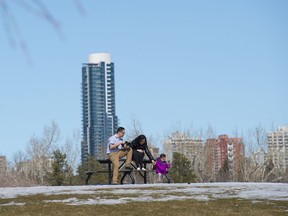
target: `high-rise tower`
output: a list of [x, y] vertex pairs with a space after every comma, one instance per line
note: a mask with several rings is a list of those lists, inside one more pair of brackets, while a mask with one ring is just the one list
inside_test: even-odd
[[104, 158], [107, 139], [115, 133], [118, 127], [118, 119], [116, 115], [115, 100], [115, 94], [114, 63], [111, 61], [109, 53], [94, 53], [89, 55], [88, 63], [84, 63], [82, 69], [82, 132], [81, 155], [82, 162], [86, 160], [88, 153], [98, 159]]

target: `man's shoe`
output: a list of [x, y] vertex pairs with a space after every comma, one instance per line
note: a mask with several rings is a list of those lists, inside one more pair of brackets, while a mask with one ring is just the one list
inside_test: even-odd
[[146, 170], [143, 166], [142, 171], [146, 171]]
[[137, 169], [137, 171], [140, 171], [141, 170], [139, 166]]
[[118, 185], [118, 182], [112, 182], [112, 185]]
[[129, 164], [130, 165], [125, 165], [125, 169], [132, 170], [133, 168], [133, 166]]

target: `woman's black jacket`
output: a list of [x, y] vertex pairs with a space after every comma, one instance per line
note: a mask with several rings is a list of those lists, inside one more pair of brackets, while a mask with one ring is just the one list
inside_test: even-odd
[[135, 140], [132, 141], [129, 146], [134, 150], [140, 149], [145, 151], [146, 154], [150, 160], [154, 160], [154, 159], [150, 151], [149, 150], [146, 142], [142, 145], [141, 145], [137, 142], [139, 141], [135, 139]]

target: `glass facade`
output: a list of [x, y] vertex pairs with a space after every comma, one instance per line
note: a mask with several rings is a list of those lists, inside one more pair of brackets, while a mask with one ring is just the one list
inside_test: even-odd
[[82, 142], [81, 155], [82, 162], [86, 160], [88, 153], [98, 159], [105, 158], [106, 152], [106, 146], [108, 138], [114, 134], [118, 127], [118, 119], [116, 115], [115, 102], [115, 91], [114, 68], [114, 63], [98, 62], [100, 63], [91, 63], [83, 64], [82, 71], [82, 135], [83, 137]]

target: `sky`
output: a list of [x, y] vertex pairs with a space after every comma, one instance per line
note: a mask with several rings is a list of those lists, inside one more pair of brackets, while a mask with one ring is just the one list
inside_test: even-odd
[[[132, 0], [115, 1], [79, 0], [84, 10], [79, 10], [72, 0], [54, 1], [43, 3], [60, 25], [56, 29], [46, 20], [29, 12], [12, 1], [8, 1], [9, 10], [13, 16], [1, 16], [0, 31], [0, 154], [10, 157], [16, 152], [25, 149], [30, 138], [35, 135], [41, 135], [44, 126], [56, 122], [61, 130], [63, 139], [70, 136], [76, 130], [81, 130], [81, 71], [82, 63], [87, 63], [89, 54], [97, 52], [109, 52], [115, 65], [116, 93], [116, 112], [121, 126], [128, 127], [133, 120], [139, 121], [146, 135], [158, 137], [160, 141], [165, 135], [178, 129], [206, 128], [210, 125], [220, 134], [232, 135], [234, 129], [244, 132], [261, 124], [267, 130], [288, 124], [288, 0], [247, 0], [237, 1], [221, 0], [217, 1], [211, 0], [198, 1], [186, 0], [173, 1], [161, 0], [132, 1]], [[5, 26], [6, 18], [16, 26], [9, 35]], [[28, 46], [25, 53], [20, 46], [22, 40]], [[15, 43], [11, 43], [11, 35]]]

